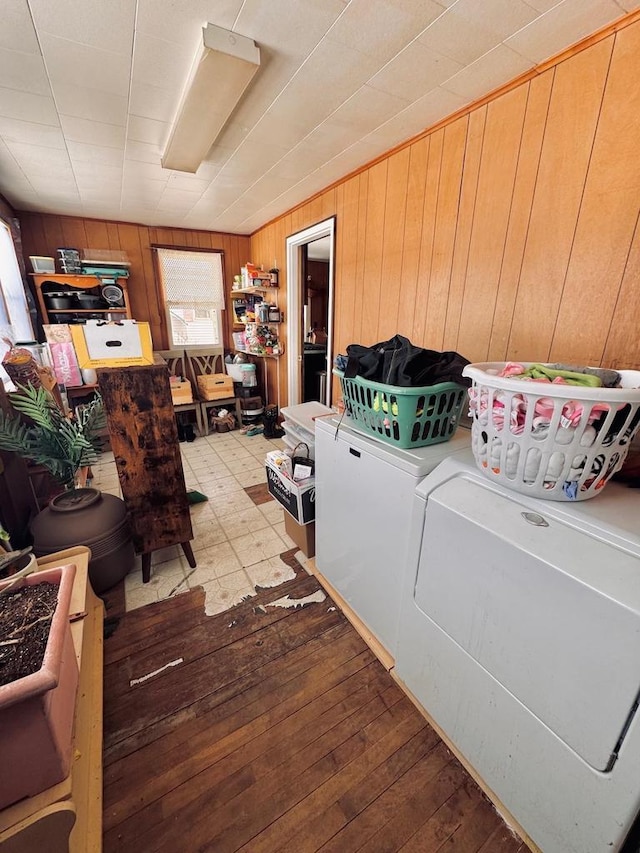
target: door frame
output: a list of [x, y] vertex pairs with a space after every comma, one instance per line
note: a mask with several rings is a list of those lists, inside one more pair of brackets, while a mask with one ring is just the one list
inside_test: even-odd
[[327, 373], [326, 388], [325, 405], [330, 406], [332, 385], [331, 378], [331, 367], [333, 360], [333, 331], [336, 225], [336, 217], [332, 216], [286, 238], [287, 278], [287, 356], [288, 405], [294, 405], [300, 402], [300, 366], [302, 359], [301, 333], [302, 317], [302, 280], [301, 247], [323, 237], [330, 237], [330, 253], [329, 257], [327, 346], [326, 369]]

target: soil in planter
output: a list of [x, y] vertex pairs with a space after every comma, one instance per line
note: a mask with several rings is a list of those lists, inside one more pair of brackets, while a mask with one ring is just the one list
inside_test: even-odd
[[34, 673], [41, 668], [51, 625], [51, 621], [56, 607], [59, 588], [56, 584], [44, 582], [31, 586], [26, 586], [0, 595], [0, 686]]

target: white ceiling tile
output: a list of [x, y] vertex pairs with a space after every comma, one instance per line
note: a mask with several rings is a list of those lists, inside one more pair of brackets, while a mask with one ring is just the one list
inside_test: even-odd
[[64, 136], [60, 127], [46, 125], [0, 116], [0, 136], [6, 140], [41, 145], [48, 147], [63, 149], [66, 147]]
[[46, 34], [41, 37], [41, 41], [45, 65], [55, 93], [57, 89], [57, 84], [73, 84], [80, 80], [84, 88], [126, 97], [129, 89], [130, 63], [117, 53], [113, 51], [85, 45], [65, 39]]
[[28, 53], [39, 54], [40, 51], [28, 4], [22, 0], [2, 0], [2, 25], [0, 29], [0, 46], [15, 49], [17, 45], [22, 52]]
[[2, 47], [0, 47], [0, 79], [5, 87], [47, 96], [51, 96], [51, 90], [42, 58], [39, 54], [27, 53]]
[[640, 7], [640, 0], [617, 0], [617, 4], [620, 6], [623, 11], [629, 12], [634, 11]]
[[368, 81], [371, 87], [385, 91], [399, 98], [406, 98], [407, 93], [411, 92], [420, 96], [433, 89], [462, 69], [462, 64], [438, 53], [417, 41], [411, 44]]
[[158, 0], [138, 0], [138, 8], [137, 25], [139, 32], [187, 46], [196, 46], [199, 31], [209, 22], [226, 29], [231, 29], [243, 4], [243, 0], [216, 0], [215, 5], [209, 0], [189, 0], [188, 15], [183, 3], [173, 2], [166, 4], [162, 10], [162, 14], [158, 14]]
[[128, 124], [127, 135], [129, 140], [151, 144], [158, 146], [163, 146], [168, 138], [170, 126], [168, 122], [164, 122], [142, 116], [130, 115]]
[[540, 14], [525, 0], [482, 0], [482, 4], [478, 4], [477, 0], [458, 0], [454, 7], [448, 11], [447, 15], [453, 14], [471, 22], [477, 27], [481, 27], [504, 38], [516, 32], [533, 21]]
[[403, 99], [377, 89], [364, 85], [330, 115], [327, 121], [346, 130], [355, 131], [361, 136], [366, 134], [404, 109], [410, 104], [409, 100]]
[[198, 199], [199, 195], [178, 190], [165, 189], [157, 205], [159, 210], [178, 210], [183, 212], [191, 209]]
[[327, 36], [330, 41], [340, 43], [360, 52], [374, 57], [382, 62], [386, 62], [412, 41], [419, 32], [444, 13], [443, 6], [433, 0], [423, 0], [417, 8], [402, 8], [403, 4], [389, 2], [389, 0], [351, 0], [351, 2], [334, 25]]
[[45, 96], [22, 92], [12, 89], [0, 87], [0, 115], [40, 124], [51, 125], [58, 125], [58, 116], [53, 98]]
[[117, 148], [95, 145], [79, 142], [69, 140], [67, 146], [70, 158], [74, 164], [81, 162], [114, 166], [121, 167], [123, 159], [123, 151]]
[[69, 156], [66, 149], [60, 149], [34, 144], [19, 142], [7, 141], [6, 146], [14, 157], [22, 164], [31, 167], [41, 167], [47, 170], [54, 170], [70, 166]]
[[[395, 124], [405, 128], [405, 140], [429, 128], [441, 120], [452, 114], [470, 102], [468, 98], [442, 88], [438, 87], [413, 103], [400, 113], [389, 120], [381, 129], [385, 130], [386, 126]], [[375, 138], [375, 133], [369, 134], [370, 138]]]
[[125, 160], [143, 162], [161, 166], [161, 153], [158, 146], [129, 139], [127, 142], [125, 152]]
[[54, 87], [54, 94], [57, 106], [60, 114], [82, 118], [106, 124], [125, 126], [127, 114], [127, 97], [117, 95], [92, 89], [88, 89], [73, 83], [64, 84], [56, 83]]
[[[161, 88], [183, 90], [196, 54], [195, 50], [187, 46], [180, 45], [142, 33], [137, 36], [135, 58], [133, 65], [133, 82], [146, 84]], [[196, 46], [202, 45], [202, 37], [200, 36]]]
[[[552, 8], [560, 4], [564, 0], [526, 0], [527, 4], [533, 8], [537, 11], [541, 13], [547, 12]], [[571, 1], [575, 3], [575, 0]], [[580, 0], [576, 1], [580, 3]]]
[[566, 0], [505, 41], [506, 45], [536, 63], [542, 62], [569, 45], [573, 44], [621, 14], [620, 7], [612, 0]]
[[162, 122], [171, 122], [176, 114], [180, 98], [181, 92], [180, 88], [172, 89], [165, 89], [144, 83], [134, 82], [131, 88], [131, 97], [129, 110], [132, 115], [153, 119]]
[[270, 0], [269, 4], [261, 0], [245, 0], [233, 28], [233, 31], [254, 39], [258, 45], [284, 51], [290, 55], [306, 55], [318, 43], [345, 8], [339, 0], [325, 0], [321, 4], [311, 0]]
[[171, 189], [183, 190], [201, 195], [208, 187], [211, 181], [198, 178], [194, 175], [183, 173], [171, 173], [166, 186]]
[[512, 79], [532, 67], [533, 63], [502, 43], [456, 75], [445, 82], [442, 87], [459, 95], [469, 101], [476, 99], [500, 86], [504, 82]]
[[[469, 64], [502, 41], [500, 35], [471, 20], [458, 12], [458, 6], [454, 6], [436, 21], [418, 37], [418, 41], [431, 49], [451, 58], [464, 65]], [[536, 14], [534, 10], [530, 9], [533, 18]]]
[[135, 175], [148, 180], [158, 180], [166, 183], [173, 171], [163, 169], [158, 165], [142, 162], [133, 162], [125, 159], [124, 168], [125, 175]]
[[378, 65], [374, 58], [358, 53], [347, 46], [325, 40], [318, 47], [284, 90], [269, 112], [278, 115], [282, 102], [286, 100], [287, 112], [291, 113], [292, 107], [297, 106], [298, 112], [303, 116], [307, 104], [314, 103], [313, 114], [316, 124], [325, 118], [363, 85], [375, 71]]
[[73, 161], [73, 171], [78, 180], [82, 180], [86, 182], [90, 180], [96, 183], [101, 183], [117, 184], [119, 187], [122, 180], [122, 167], [101, 163], [81, 161]]
[[66, 138], [71, 141], [98, 145], [120, 149], [124, 148], [125, 136], [125, 130], [124, 126], [104, 123], [74, 116], [60, 115], [60, 120]]
[[79, 2], [75, 0], [29, 0], [30, 5], [37, 28], [41, 32], [72, 40], [100, 49], [107, 47], [125, 57], [131, 55], [133, 39], [133, 28], [136, 10], [136, 0], [110, 0], [106, 2], [86, 0]]

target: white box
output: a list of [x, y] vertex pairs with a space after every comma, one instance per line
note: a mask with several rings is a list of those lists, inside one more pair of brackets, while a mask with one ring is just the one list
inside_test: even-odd
[[107, 322], [96, 320], [89, 320], [86, 324], [70, 326], [80, 368], [113, 367], [153, 364], [153, 355], [149, 324], [132, 320], [124, 320], [116, 322]]
[[266, 460], [266, 468], [268, 489], [270, 493], [299, 524], [304, 525], [315, 520], [315, 478], [311, 477], [301, 483], [296, 483], [284, 476], [277, 467]]

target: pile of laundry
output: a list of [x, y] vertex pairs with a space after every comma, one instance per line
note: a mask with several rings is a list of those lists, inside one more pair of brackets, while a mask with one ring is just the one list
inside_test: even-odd
[[[547, 490], [556, 489], [560, 480], [565, 497], [574, 501], [579, 491], [602, 488], [624, 458], [619, 451], [631, 440], [640, 422], [640, 409], [625, 402], [598, 402], [596, 388], [619, 388], [621, 381], [620, 374], [615, 370], [556, 364], [552, 365], [536, 364], [528, 366], [510, 362], [496, 375], [501, 378], [516, 379], [534, 386], [540, 383], [569, 386], [565, 396], [547, 395], [533, 387], [523, 388], [522, 393], [475, 384], [469, 390], [470, 414], [474, 419], [474, 447], [478, 463], [498, 475], [503, 474], [512, 481], [517, 477], [525, 484], [539, 483]], [[593, 401], [571, 399], [570, 386], [594, 390]]]

